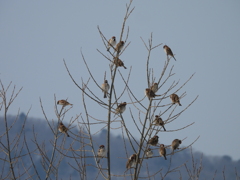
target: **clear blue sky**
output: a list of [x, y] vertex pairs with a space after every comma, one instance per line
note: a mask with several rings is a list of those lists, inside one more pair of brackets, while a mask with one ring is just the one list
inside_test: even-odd
[[[184, 144], [187, 145], [200, 135], [200, 139], [194, 144], [194, 149], [208, 155], [228, 155], [235, 159], [240, 159], [239, 129], [240, 125], [240, 87], [239, 83], [240, 71], [239, 45], [240, 39], [240, 1], [206, 1], [142, 1], [136, 0], [132, 3], [135, 8], [127, 23], [130, 28], [129, 40], [131, 44], [122, 56], [128, 70], [120, 70], [127, 76], [130, 66], [134, 67], [132, 71], [131, 82], [137, 97], [142, 98], [143, 92], [147, 85], [146, 80], [146, 61], [147, 53], [140, 38], [147, 40], [152, 32], [154, 44], [165, 43], [171, 47], [176, 56], [177, 62], [171, 61], [171, 65], [174, 65], [175, 79], [184, 82], [191, 74], [196, 72], [195, 76], [180, 93], [187, 92], [187, 96], [182, 100], [183, 108], [194, 98], [199, 95], [198, 100], [179, 119], [165, 128], [174, 129], [195, 121], [194, 125], [182, 131], [173, 133], [164, 133], [160, 135], [160, 140], [166, 143], [175, 138], [181, 138], [188, 137]], [[19, 88], [23, 87], [22, 92], [9, 110], [10, 114], [16, 114], [19, 107], [25, 114], [32, 105], [30, 116], [43, 118], [38, 97], [41, 97], [46, 113], [49, 118], [57, 119], [54, 113], [54, 94], [60, 99], [68, 98], [74, 106], [66, 117], [70, 119], [83, 111], [81, 93], [75, 86], [70, 79], [63, 64], [64, 57], [73, 75], [80, 84], [82, 76], [85, 82], [89, 76], [83, 63], [80, 52], [81, 47], [97, 81], [101, 84], [103, 80], [105, 70], [109, 79], [108, 63], [96, 50], [97, 48], [107, 54], [97, 29], [98, 24], [107, 38], [115, 35], [119, 39], [122, 22], [125, 12], [125, 5], [128, 1], [123, 0], [119, 1], [16, 1], [0, 1], [0, 57], [1, 61], [0, 72], [0, 78], [6, 86], [11, 81]], [[161, 46], [153, 52], [151, 64], [155, 69], [161, 71], [165, 56]], [[103, 119], [107, 117], [107, 113], [93, 105], [90, 100], [87, 105], [92, 109], [91, 114]], [[95, 88], [95, 93], [102, 97], [101, 91], [95, 87], [94, 83], [90, 81], [90, 88]], [[128, 109], [123, 116], [129, 119], [128, 126], [133, 126]], [[126, 93], [121, 100], [130, 102]], [[138, 137], [138, 133], [134, 132], [134, 136]], [[128, 107], [135, 108], [130, 104]]]

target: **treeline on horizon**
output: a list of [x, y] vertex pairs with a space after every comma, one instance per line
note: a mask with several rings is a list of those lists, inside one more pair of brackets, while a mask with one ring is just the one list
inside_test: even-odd
[[[181, 175], [182, 179], [189, 179], [189, 171], [193, 170], [193, 163], [201, 171], [199, 179], [224, 179], [223, 174], [226, 179], [235, 179], [240, 170], [240, 160], [234, 161], [229, 155], [221, 156], [205, 156], [203, 153], [195, 151], [194, 148], [190, 148], [176, 154], [172, 159], [170, 155], [166, 158], [171, 159], [171, 168], [177, 167], [182, 165], [180, 169], [177, 171], [168, 175], [165, 179], [167, 180], [179, 178], [179, 172]], [[50, 144], [54, 137], [45, 119], [32, 118], [26, 117], [25, 113], [21, 113], [18, 118], [19, 118], [14, 125], [17, 116], [8, 116], [8, 123], [13, 124], [10, 135], [10, 139], [18, 134], [22, 129], [25, 118], [27, 118], [24, 128], [24, 132], [27, 144], [30, 151], [36, 150], [36, 146], [32, 140], [36, 137], [40, 145], [44, 145], [47, 153], [49, 151], [49, 158], [51, 155], [52, 145]], [[127, 159], [125, 151], [121, 151], [121, 145], [123, 145], [123, 140], [121, 136], [111, 135], [111, 141], [112, 151], [111, 155], [112, 163], [112, 172], [121, 175], [126, 171], [126, 163]], [[66, 156], [62, 160], [58, 170], [59, 179], [79, 179], [79, 174], [70, 166], [76, 166], [75, 160]], [[159, 158], [151, 158], [147, 159], [148, 167], [149, 172], [155, 172], [160, 169], [163, 172], [169, 168], [169, 161], [166, 161], [155, 152], [154, 156], [159, 156]], [[78, 126], [70, 130], [70, 137], [67, 138], [62, 134], [59, 142], [65, 138], [64, 147], [67, 151], [70, 147], [77, 151], [81, 145], [79, 142], [75, 142], [71, 137], [71, 133], [78, 134]], [[39, 156], [37, 150], [31, 155], [39, 172], [41, 178], [45, 178], [45, 173], [41, 163], [41, 156]], [[97, 141], [95, 149], [97, 150], [100, 144], [105, 144], [107, 130], [103, 129], [99, 135], [93, 136], [96, 143]], [[91, 175], [88, 179], [94, 178], [100, 172], [96, 171], [91, 165], [86, 167], [88, 171], [92, 171]], [[87, 164], [94, 164], [93, 154], [90, 152], [86, 152], [87, 160]], [[23, 156], [19, 162], [20, 163], [29, 164], [29, 156]], [[4, 169], [5, 173], [10, 169], [4, 167], [4, 163], [0, 163], [0, 170]], [[4, 126], [0, 126], [0, 131], [2, 135], [6, 130]], [[106, 158], [101, 159], [102, 166], [106, 166]], [[27, 150], [23, 147], [22, 154], [27, 154]], [[0, 152], [0, 158], [4, 158], [4, 153]], [[2, 116], [0, 116], [0, 120], [2, 124], [4, 120]], [[131, 146], [125, 148], [127, 148], [131, 155]], [[23, 137], [20, 137], [20, 144], [23, 143]], [[1, 143], [5, 143], [4, 138], [1, 138]], [[66, 155], [72, 152], [68, 151]], [[17, 167], [21, 169], [21, 166]], [[187, 166], [188, 172], [186, 169]]]

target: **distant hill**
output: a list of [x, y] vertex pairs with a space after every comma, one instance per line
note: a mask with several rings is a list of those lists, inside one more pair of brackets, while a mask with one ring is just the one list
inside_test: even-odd
[[[166, 176], [165, 180], [181, 179], [184, 180], [189, 179], [189, 172], [193, 170], [192, 161], [192, 155], [193, 155], [195, 165], [198, 169], [202, 169], [199, 179], [207, 179], [205, 180], [213, 179], [218, 180], [223, 179], [223, 169], [224, 171], [225, 180], [231, 180], [236, 179], [236, 173], [238, 174], [238, 178], [240, 178], [240, 160], [234, 161], [228, 156], [219, 157], [213, 156], [206, 156], [199, 152], [193, 151], [191, 156], [191, 149], [187, 149], [178, 153], [173, 156], [167, 156], [168, 160], [164, 160], [162, 157], [157, 157], [144, 160], [143, 165], [148, 167], [149, 175], [161, 169], [162, 175], [164, 175], [168, 168], [173, 169], [181, 165], [181, 168]], [[53, 142], [54, 138], [53, 134], [46, 121], [47, 120], [32, 118], [28, 118], [25, 125], [24, 132], [30, 152], [37, 148], [36, 147], [32, 140], [36, 138], [40, 146], [44, 146], [45, 150], [50, 158], [52, 150], [51, 142]], [[113, 174], [122, 175], [126, 169], [125, 167], [127, 159], [134, 152], [128, 142], [126, 148], [127, 148], [128, 156], [124, 150], [123, 140], [121, 136], [111, 136], [111, 168]], [[80, 179], [79, 173], [70, 166], [78, 168], [77, 163], [81, 161], [81, 158], [76, 156], [78, 158], [76, 162], [73, 158], [64, 157], [60, 162], [60, 167], [55, 171], [58, 171], [58, 179], [70, 179], [74, 180]], [[69, 149], [71, 146], [73, 150], [78, 150], [82, 143], [72, 140], [73, 134], [78, 134], [78, 127], [71, 129], [70, 138], [67, 138], [63, 145], [64, 149]], [[44, 179], [46, 174], [42, 165], [43, 163], [38, 151], [35, 151], [32, 155], [33, 161], [35, 164], [41, 179]], [[16, 135], [20, 133], [25, 117], [26, 116], [22, 113], [19, 117], [18, 121], [12, 127], [10, 131], [10, 139], [12, 140]], [[88, 172], [87, 179], [94, 179], [98, 173], [97, 169], [90, 164], [96, 165], [93, 158], [90, 157], [86, 159], [86, 167]], [[94, 142], [96, 142], [95, 150], [97, 151], [99, 144], [105, 144], [106, 140], [106, 130], [102, 130], [97, 136], [94, 136]], [[6, 174], [9, 170], [8, 165], [3, 163], [4, 153], [0, 150], [0, 171]], [[6, 144], [5, 136], [1, 136], [6, 132], [3, 117], [0, 117], [1, 127], [0, 125], [1, 139], [1, 149], [3, 144]], [[21, 165], [22, 163], [26, 165], [31, 164], [29, 157], [25, 155], [19, 163], [19, 169], [21, 169]], [[12, 125], [16, 117], [12, 116], [8, 116], [8, 122], [9, 126]], [[103, 169], [107, 165], [105, 157], [101, 162]], [[58, 138], [59, 146], [60, 146], [64, 139], [63, 135]], [[32, 179], [37, 179], [36, 176], [31, 166], [30, 171], [33, 175]], [[20, 154], [26, 154], [28, 153], [25, 147], [23, 147]], [[72, 151], [66, 152], [67, 156], [73, 156]], [[85, 156], [92, 156], [92, 152], [87, 152]], [[158, 151], [154, 149], [154, 155], [158, 156]], [[112, 179], [125, 179], [122, 177], [115, 177]], [[146, 175], [147, 172], [141, 172], [141, 175]], [[23, 143], [23, 135], [19, 140]], [[202, 166], [200, 166], [200, 160], [202, 160]], [[184, 162], [186, 165], [189, 171], [185, 168]], [[154, 177], [161, 180], [161, 177], [156, 177]], [[35, 138], [33, 135], [33, 130], [35, 133]], [[100, 175], [98, 179], [103, 179]], [[87, 140], [84, 141], [88, 144]], [[25, 179], [23, 177], [19, 179]], [[196, 177], [192, 179], [197, 179]]]

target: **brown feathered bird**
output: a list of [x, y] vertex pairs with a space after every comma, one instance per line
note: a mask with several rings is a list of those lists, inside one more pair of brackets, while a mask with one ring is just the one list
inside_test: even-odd
[[126, 164], [126, 168], [129, 169], [133, 167], [135, 167], [136, 163], [137, 154], [134, 154], [130, 156]]
[[125, 102], [121, 103], [120, 103], [117, 108], [115, 112], [116, 114], [123, 113], [125, 111], [127, 103]]
[[105, 80], [101, 87], [104, 94], [104, 98], [107, 98], [107, 94], [110, 87], [107, 80]]
[[114, 35], [110, 40], [109, 38], [107, 51], [109, 51], [112, 46], [113, 48], [116, 44], [116, 38]]
[[173, 57], [175, 61], [176, 61], [176, 60], [171, 49], [166, 45], [164, 45], [163, 48], [167, 56], [169, 56]]
[[125, 67], [123, 68], [127, 69], [124, 65], [123, 61], [118, 58], [115, 57], [114, 60], [114, 64], [118, 67]]
[[172, 142], [171, 146], [172, 150], [172, 154], [174, 154], [174, 150], [178, 149], [178, 148], [182, 142], [182, 141], [178, 139], [174, 139]]
[[123, 48], [125, 43], [123, 42], [125, 41], [120, 41], [116, 46], [116, 48], [115, 48], [117, 52], [120, 52]]
[[181, 106], [182, 106], [180, 102], [179, 97], [177, 94], [171, 94], [170, 96], [170, 100], [171, 99], [173, 104], [178, 103], [180, 107]]
[[159, 137], [156, 135], [150, 139], [147, 144], [149, 144], [153, 146], [155, 146], [159, 143], [158, 142]]
[[162, 126], [164, 130], [165, 132], [166, 130], [164, 126], [164, 122], [161, 117], [160, 117], [157, 115], [155, 115], [155, 120], [153, 122], [154, 125], [158, 126]]
[[100, 145], [98, 151], [97, 155], [98, 159], [97, 157], [97, 163], [98, 163], [101, 161], [99, 160], [106, 156], [106, 150], [104, 145]]
[[65, 100], [60, 100], [58, 101], [57, 102], [58, 105], [63, 105], [64, 107], [68, 105], [74, 105]]
[[153, 156], [153, 152], [152, 152], [151, 148], [148, 148], [145, 152], [147, 158], [149, 158]]
[[164, 160], [167, 160], [166, 155], [166, 150], [163, 143], [162, 145], [161, 143], [159, 151], [160, 156], [162, 156], [166, 159]]
[[155, 94], [151, 89], [147, 88], [145, 90], [145, 94], [148, 98], [149, 100], [153, 98], [155, 98], [156, 95]]
[[68, 131], [68, 127], [67, 129], [61, 121], [59, 124], [58, 130], [62, 133], [64, 133], [69, 137], [70, 137], [67, 131]]

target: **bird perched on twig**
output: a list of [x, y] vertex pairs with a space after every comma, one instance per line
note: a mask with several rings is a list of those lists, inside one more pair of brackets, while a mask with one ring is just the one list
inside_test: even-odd
[[151, 87], [150, 89], [155, 93], [158, 91], [158, 83], [154, 83]]
[[67, 129], [61, 121], [59, 124], [58, 130], [62, 133], [64, 133], [68, 136], [66, 137], [70, 137], [67, 131], [68, 131], [68, 127]]
[[150, 139], [147, 143], [148, 144], [153, 145], [151, 146], [156, 146], [158, 143], [158, 139], [160, 138], [156, 135]]
[[125, 102], [121, 103], [120, 103], [117, 108], [115, 112], [117, 114], [121, 113], [121, 114], [125, 111], [127, 103]]
[[114, 64], [118, 67], [125, 67], [123, 68], [127, 69], [124, 65], [123, 61], [116, 57], [114, 59]]
[[129, 169], [133, 167], [135, 167], [136, 163], [137, 154], [132, 154], [129, 158], [126, 164], [126, 168]]
[[169, 56], [169, 55], [173, 57], [175, 61], [176, 61], [176, 60], [171, 49], [166, 45], [164, 45], [163, 48], [167, 56]]
[[170, 100], [171, 99], [173, 104], [178, 103], [180, 107], [181, 106], [182, 106], [180, 103], [179, 96], [176, 94], [171, 94], [170, 96]]
[[161, 117], [160, 117], [157, 115], [155, 115], [155, 120], [153, 122], [154, 125], [158, 126], [162, 126], [164, 130], [165, 132], [166, 130], [164, 126], [164, 122]]
[[116, 46], [116, 48], [115, 48], [118, 53], [123, 49], [125, 43], [123, 42], [125, 41], [120, 41]]
[[159, 153], [161, 157], [162, 155], [165, 159], [166, 160], [167, 160], [166, 155], [166, 150], [164, 146], [164, 144], [160, 144], [160, 146]]
[[172, 142], [171, 146], [172, 150], [172, 154], [174, 154], [174, 150], [178, 149], [178, 148], [182, 142], [182, 141], [178, 139], [174, 139]]
[[104, 98], [107, 98], [107, 94], [110, 87], [107, 80], [105, 80], [101, 87], [103, 92], [104, 92]]
[[116, 38], [114, 35], [110, 40], [109, 38], [107, 51], [109, 51], [112, 46], [113, 48], [116, 44]]
[[104, 145], [100, 145], [98, 151], [97, 155], [98, 159], [97, 157], [97, 163], [98, 163], [101, 161], [99, 160], [106, 156], [106, 150]]
[[155, 94], [151, 89], [147, 88], [145, 90], [145, 94], [148, 98], [149, 100], [153, 98], [155, 98], [156, 95]]
[[152, 152], [151, 148], [149, 148], [144, 152], [146, 153], [146, 157], [149, 158], [153, 156], [153, 152]]
[[58, 101], [57, 102], [58, 105], [63, 105], [63, 107], [67, 106], [68, 105], [74, 105], [65, 100], [60, 100]]

